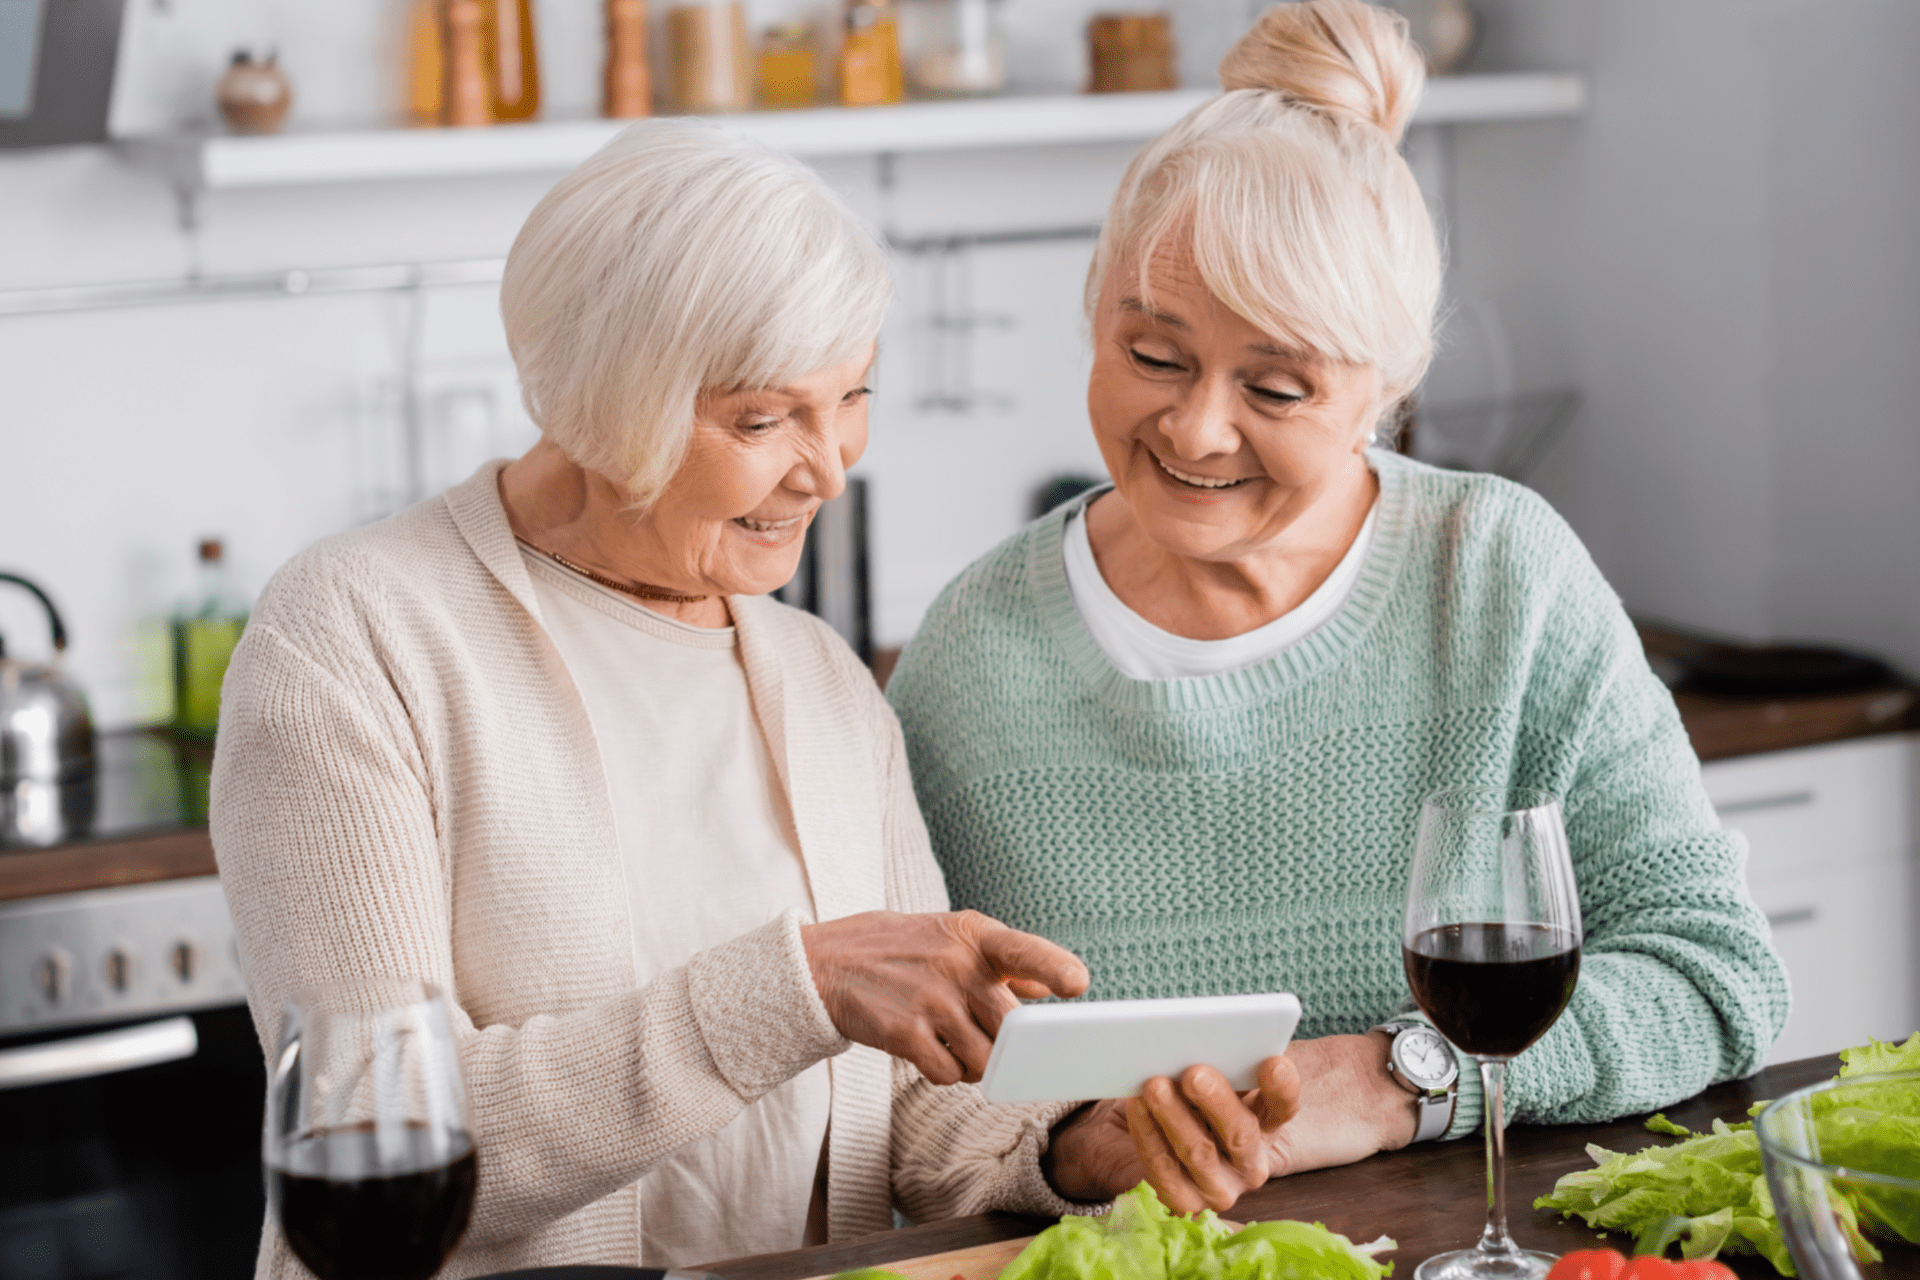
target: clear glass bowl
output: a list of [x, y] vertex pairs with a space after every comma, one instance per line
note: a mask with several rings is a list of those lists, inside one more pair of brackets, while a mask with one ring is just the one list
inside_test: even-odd
[[1787, 1243], [1802, 1280], [1871, 1280], [1920, 1274], [1920, 1112], [1920, 1071], [1843, 1078], [1798, 1090], [1770, 1104], [1755, 1121], [1768, 1184]]

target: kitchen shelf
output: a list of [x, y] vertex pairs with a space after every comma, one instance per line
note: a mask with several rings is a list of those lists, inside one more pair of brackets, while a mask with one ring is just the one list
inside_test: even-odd
[[[184, 193], [347, 182], [563, 172], [578, 164], [632, 122], [594, 119], [499, 126], [482, 129], [415, 129], [296, 133], [266, 136], [174, 135], [124, 139], [118, 147], [134, 164], [162, 173]], [[852, 109], [823, 108], [714, 117], [716, 122], [780, 149], [808, 158], [1036, 145], [1142, 140], [1162, 131], [1212, 95], [1211, 89], [1151, 93], [992, 98]], [[1431, 81], [1414, 117], [1419, 125], [1577, 116], [1585, 107], [1586, 83], [1578, 74], [1531, 73], [1445, 77]]]

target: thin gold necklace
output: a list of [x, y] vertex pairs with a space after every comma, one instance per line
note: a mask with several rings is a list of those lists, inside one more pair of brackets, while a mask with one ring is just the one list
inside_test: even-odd
[[523, 543], [551, 559], [563, 567], [609, 589], [645, 600], [676, 603], [696, 603], [712, 598], [707, 595], [692, 595], [669, 592], [647, 584], [629, 585], [618, 582], [584, 566], [575, 563], [557, 553], [521, 539]]

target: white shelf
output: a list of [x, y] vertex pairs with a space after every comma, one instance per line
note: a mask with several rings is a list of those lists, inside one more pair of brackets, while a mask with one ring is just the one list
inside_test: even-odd
[[[247, 136], [182, 135], [126, 139], [119, 146], [134, 163], [163, 173], [186, 192], [346, 182], [563, 172], [577, 165], [632, 122], [595, 119], [466, 129], [416, 129]], [[1050, 144], [1144, 140], [1160, 132], [1212, 95], [1211, 89], [1154, 93], [995, 98], [854, 109], [826, 108], [713, 117], [720, 124], [797, 155], [808, 158]], [[1586, 82], [1577, 74], [1513, 74], [1436, 78], [1414, 114], [1417, 125], [1577, 116], [1585, 107]]]

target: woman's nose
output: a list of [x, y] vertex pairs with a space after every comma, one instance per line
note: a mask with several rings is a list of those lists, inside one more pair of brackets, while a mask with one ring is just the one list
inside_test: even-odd
[[1158, 424], [1161, 432], [1180, 457], [1193, 461], [1218, 454], [1235, 452], [1239, 446], [1239, 433], [1232, 423], [1235, 400], [1231, 383], [1203, 380], [1187, 387], [1176, 402], [1163, 413]]
[[845, 491], [847, 466], [858, 456], [857, 450], [849, 457], [837, 430], [829, 429], [823, 435], [797, 464], [789, 480], [792, 487], [817, 497], [822, 501], [832, 501]]

